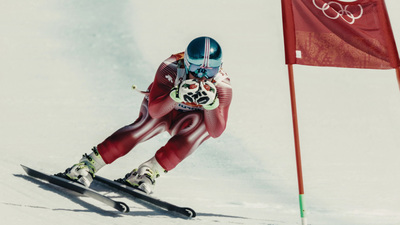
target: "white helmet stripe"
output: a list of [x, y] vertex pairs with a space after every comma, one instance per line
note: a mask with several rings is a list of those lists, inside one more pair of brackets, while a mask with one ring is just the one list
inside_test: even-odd
[[210, 50], [210, 40], [209, 38], [205, 38], [205, 44], [204, 55], [204, 59], [202, 67], [204, 67], [208, 68], [209, 66]]

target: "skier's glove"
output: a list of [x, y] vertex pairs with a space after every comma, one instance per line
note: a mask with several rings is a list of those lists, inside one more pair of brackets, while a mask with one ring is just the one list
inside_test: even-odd
[[204, 109], [208, 110], [212, 110], [218, 107], [219, 105], [219, 99], [217, 95], [217, 90], [215, 86], [211, 81], [206, 80], [201, 82], [200, 81], [200, 86], [197, 94], [198, 96], [197, 101], [196, 99], [197, 104], [202, 105]]
[[170, 96], [174, 101], [179, 102], [196, 103], [196, 97], [197, 97], [196, 93], [198, 92], [199, 88], [200, 87], [198, 82], [197, 81], [193, 79], [194, 80], [187, 80], [183, 81], [180, 83], [175, 87], [171, 89]]

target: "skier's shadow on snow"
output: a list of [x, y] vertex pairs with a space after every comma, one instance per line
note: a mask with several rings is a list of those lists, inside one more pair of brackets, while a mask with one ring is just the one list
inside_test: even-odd
[[64, 189], [55, 185], [30, 177], [26, 175], [16, 174], [14, 174], [14, 176], [22, 178], [36, 184], [41, 188], [47, 191], [50, 191], [57, 194], [62, 196], [71, 201], [87, 209], [87, 210], [72, 209], [56, 208], [52, 208], [51, 210], [58, 211], [62, 211], [85, 212], [91, 212], [99, 214], [103, 216], [114, 217], [119, 217], [123, 216], [120, 213], [116, 212], [107, 211], [101, 208], [87, 202], [80, 198], [83, 196], [78, 193]]
[[[68, 190], [62, 188], [52, 184], [34, 178], [26, 175], [14, 174], [15, 177], [19, 177], [36, 184], [44, 190], [52, 192], [61, 196], [87, 209], [87, 210], [76, 209], [54, 208], [44, 208], [55, 211], [62, 211], [85, 212], [90, 212], [98, 214], [102, 216], [115, 217], [121, 217], [124, 215], [118, 212], [108, 211], [103, 209], [95, 205], [89, 203], [81, 199], [82, 195], [78, 193]], [[148, 203], [134, 198], [126, 197], [129, 199], [151, 210], [152, 211], [132, 211], [126, 214], [133, 216], [143, 216], [143, 217], [164, 215], [169, 217], [176, 218], [188, 219], [188, 218], [159, 208]], [[197, 216], [202, 217], [223, 217], [227, 218], [250, 219], [245, 217], [227, 215], [208, 213], [197, 213]], [[93, 189], [97, 191], [107, 191], [107, 188], [102, 185], [97, 185], [93, 185]], [[38, 207], [43, 208], [45, 207]]]
[[[130, 213], [134, 216], [141, 216], [145, 217], [154, 216], [159, 216], [161, 215], [173, 218], [191, 219], [178, 213], [171, 212], [153, 205], [153, 204], [147, 202], [129, 195], [121, 196], [121, 198], [123, 198], [128, 199], [146, 208], [152, 210], [150, 211], [136, 211], [132, 210]], [[99, 192], [103, 192], [118, 193], [118, 190], [117, 192], [113, 191], [113, 189], [104, 184], [93, 182], [90, 187], [94, 190]]]
[[[172, 212], [165, 210], [167, 209], [162, 209], [147, 202], [130, 196], [125, 196], [126, 198], [131, 200], [147, 208], [153, 210], [149, 212], [139, 211], [141, 212], [135, 212], [134, 215], [137, 216], [157, 216], [162, 215], [173, 218], [192, 219], [177, 213]], [[197, 212], [195, 217], [221, 217], [225, 218], [246, 219], [251, 219], [246, 217], [228, 215], [211, 213]], [[107, 185], [101, 184], [94, 182], [91, 186], [92, 189], [97, 191], [100, 192], [112, 192], [112, 188], [109, 188]]]
[[[89, 203], [80, 198], [82, 195], [78, 193], [68, 190], [62, 188], [57, 186], [35, 178], [25, 175], [18, 174], [14, 174], [15, 177], [19, 177], [36, 184], [44, 190], [52, 192], [61, 196], [87, 209], [87, 210], [74, 209], [56, 208], [51, 208], [32, 206], [25, 206], [28, 207], [40, 208], [49, 209], [55, 211], [62, 211], [85, 212], [90, 212], [98, 214], [102, 216], [115, 217], [121, 217], [124, 215], [137, 216], [141, 216], [145, 217], [150, 216], [158, 216], [161, 214], [166, 216], [175, 217], [181, 217], [178, 215], [170, 215], [164, 211], [153, 206], [149, 204], [149, 206], [142, 202], [142, 205], [146, 205], [147, 208], [152, 209], [151, 211], [135, 211], [133, 210], [128, 213], [122, 214], [118, 212], [110, 211], [105, 210], [95, 205]], [[93, 185], [93, 189], [99, 191], [105, 191], [97, 185]], [[17, 206], [22, 206], [21, 204]]]

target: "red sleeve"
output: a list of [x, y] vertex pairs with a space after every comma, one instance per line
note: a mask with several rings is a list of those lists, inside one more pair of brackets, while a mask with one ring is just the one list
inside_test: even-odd
[[230, 82], [231, 81], [223, 71], [223, 76], [226, 76], [223, 80], [216, 85], [218, 96], [220, 103], [216, 109], [212, 110], [204, 110], [204, 114], [206, 127], [208, 132], [211, 136], [215, 138], [220, 136], [226, 128], [228, 117], [228, 113], [232, 98], [232, 88]]
[[173, 55], [163, 62], [159, 67], [156, 73], [149, 96], [149, 113], [151, 117], [155, 118], [159, 118], [165, 115], [175, 108], [176, 103], [169, 95], [172, 88], [173, 88], [176, 76], [177, 66], [177, 55]]

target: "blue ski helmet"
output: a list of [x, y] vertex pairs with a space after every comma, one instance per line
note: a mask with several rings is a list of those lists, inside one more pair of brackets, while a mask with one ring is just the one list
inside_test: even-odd
[[184, 56], [184, 61], [186, 73], [187, 74], [190, 72], [199, 78], [206, 77], [207, 79], [212, 78], [217, 74], [222, 64], [222, 50], [219, 44], [213, 39], [209, 37], [198, 37], [190, 42], [186, 49]]

